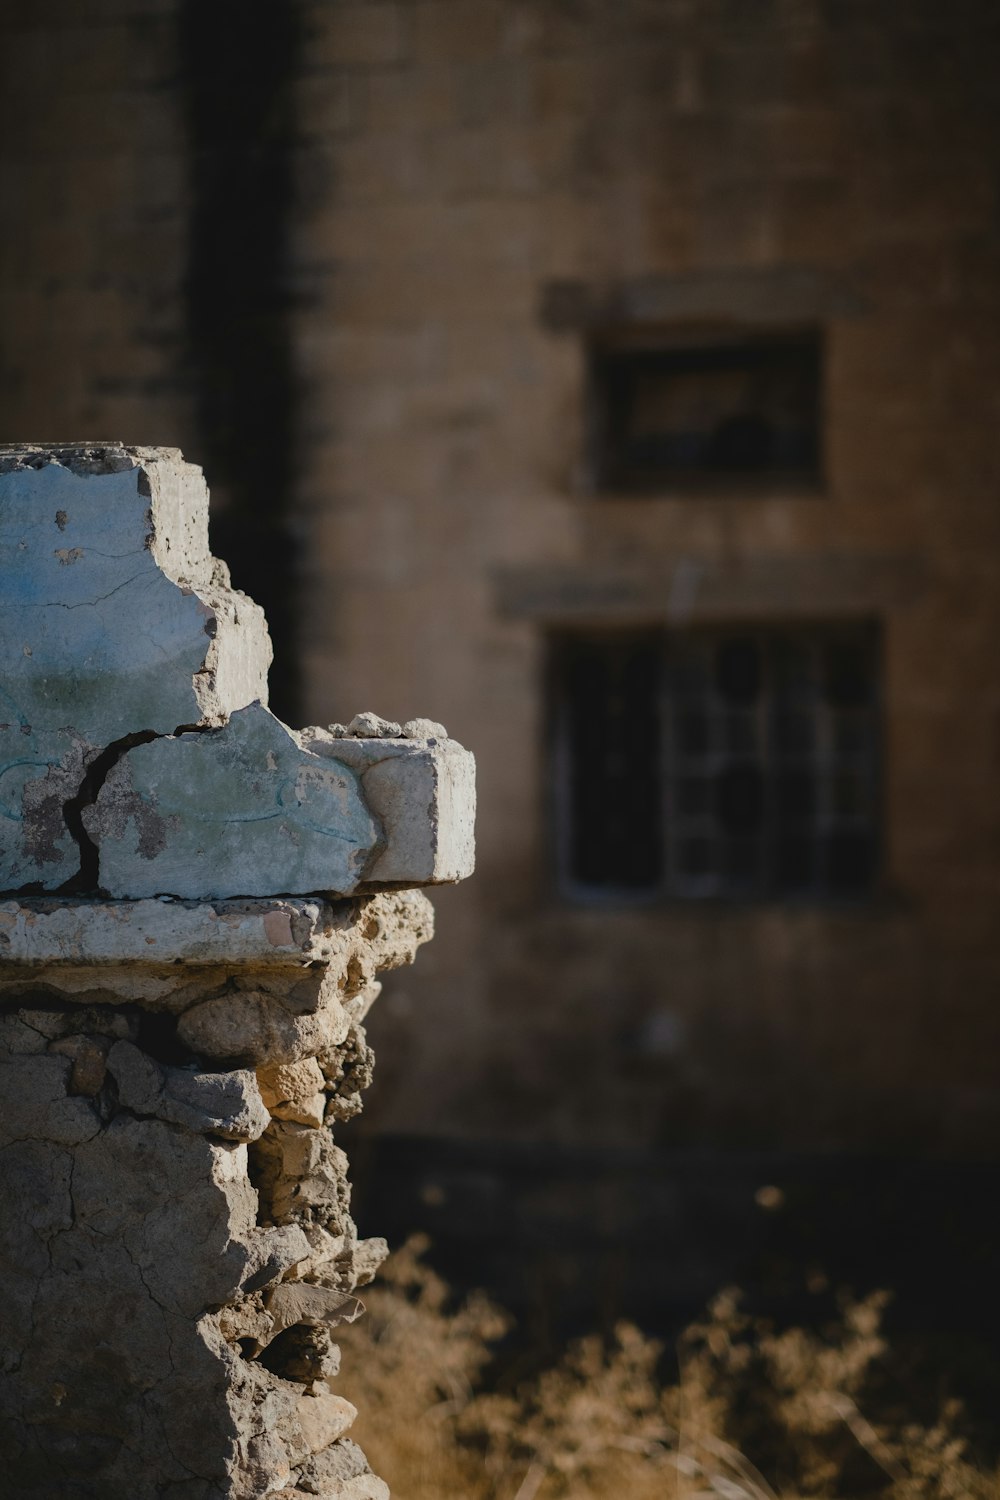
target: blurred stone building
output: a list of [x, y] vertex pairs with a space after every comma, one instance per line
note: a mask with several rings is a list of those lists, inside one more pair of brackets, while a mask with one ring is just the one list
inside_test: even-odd
[[3, 20], [2, 438], [175, 443], [207, 469], [216, 513], [215, 549], [268, 611], [278, 643], [276, 708], [320, 724], [368, 708], [398, 719], [431, 712], [478, 756], [481, 806], [477, 878], [438, 898], [439, 936], [420, 969], [391, 985], [373, 1021], [381, 1070], [367, 1125], [381, 1134], [648, 1152], [672, 1147], [992, 1154], [999, 1144], [1000, 950], [998, 356], [1000, 296], [1000, 16], [979, 0], [305, 0], [248, 11], [229, 0], [102, 0], [84, 9], [57, 0], [42, 9], [7, 4]]

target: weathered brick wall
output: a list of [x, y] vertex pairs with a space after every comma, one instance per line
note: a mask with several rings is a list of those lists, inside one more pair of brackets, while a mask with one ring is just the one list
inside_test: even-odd
[[0, 13], [4, 84], [0, 96], [0, 170], [5, 206], [5, 231], [0, 242], [0, 380], [3, 442], [64, 438], [146, 440], [192, 447], [191, 381], [185, 375], [183, 278], [186, 264], [188, 160], [178, 69], [178, 40], [174, 0], [104, 0], [84, 8], [63, 1], [40, 8], [10, 3]]
[[[305, 636], [311, 714], [365, 683], [396, 714], [425, 703], [477, 751], [481, 770], [480, 879], [442, 903], [439, 949], [383, 1013], [381, 1127], [647, 1142], [768, 1140], [795, 1146], [995, 1143], [997, 830], [997, 469], [991, 417], [998, 355], [996, 24], [988, 6], [768, 4], [439, 2], [313, 6], [307, 121], [328, 187], [309, 202], [295, 251], [321, 298], [298, 335], [312, 443], [300, 498], [315, 540]], [[504, 613], [521, 576], [589, 579], [655, 562], [666, 577], [682, 558], [729, 575], [713, 605], [720, 619], [742, 618], [745, 575], [762, 568], [772, 579], [768, 619], [877, 613], [885, 627], [885, 889], [865, 908], [593, 909], [560, 902], [547, 876], [541, 648], [546, 614]], [[679, 309], [712, 295], [736, 318], [763, 295], [778, 318], [795, 304], [798, 267], [815, 273], [808, 315], [826, 328], [825, 496], [599, 500], [582, 485], [584, 357], [579, 337], [547, 331], [538, 315], [544, 285], [569, 278], [594, 287], [650, 276], [677, 279]]]
[[[998, 338], [997, 23], [985, 0], [945, 9], [926, 0], [745, 5], [657, 0], [384, 0], [302, 3], [289, 279], [301, 466], [292, 499], [305, 572], [300, 631], [306, 717], [323, 721], [364, 699], [397, 719], [428, 711], [478, 752], [481, 879], [441, 900], [438, 951], [385, 1000], [379, 1041], [383, 1087], [370, 1119], [384, 1129], [611, 1139], [995, 1147], [997, 804], [997, 522], [994, 417]], [[609, 569], [670, 572], [685, 559], [720, 577], [713, 617], [741, 618], [747, 577], [770, 577], [769, 618], [878, 613], [885, 630], [885, 891], [868, 906], [597, 909], [562, 902], [548, 877], [542, 677], [546, 577], [586, 590]], [[19, 209], [6, 241], [4, 421], [11, 434], [113, 426], [127, 440], [181, 441], [196, 458], [179, 292], [188, 204], [168, 5], [85, 28], [47, 16], [44, 42], [19, 20], [13, 40], [26, 57], [5, 151]], [[586, 492], [583, 343], [540, 316], [545, 286], [558, 279], [597, 288], [653, 276], [695, 313], [709, 301], [738, 318], [755, 298], [780, 319], [793, 307], [826, 329], [825, 495], [603, 500]], [[528, 574], [542, 606], [522, 606]], [[73, 102], [101, 80], [98, 105]]]

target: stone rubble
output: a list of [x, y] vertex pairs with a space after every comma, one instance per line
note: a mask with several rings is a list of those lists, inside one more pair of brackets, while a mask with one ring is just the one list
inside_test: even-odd
[[331, 1129], [356, 1114], [373, 1072], [363, 1024], [385, 971], [411, 961], [433, 930], [433, 910], [414, 885], [460, 879], [472, 869], [473, 759], [428, 719], [401, 725], [362, 713], [343, 728], [290, 730], [266, 710], [267, 635], [263, 617], [207, 551], [207, 495], [200, 472], [172, 451], [81, 445], [0, 453], [0, 552], [10, 585], [0, 606], [0, 892], [0, 1137], [0, 1266], [6, 1297], [0, 1336], [0, 1449], [8, 1500], [79, 1496], [103, 1500], [386, 1499], [388, 1491], [348, 1435], [357, 1412], [338, 1392], [336, 1328], [364, 1311], [355, 1292], [373, 1278], [387, 1250], [381, 1239], [360, 1240], [351, 1217], [346, 1158]]

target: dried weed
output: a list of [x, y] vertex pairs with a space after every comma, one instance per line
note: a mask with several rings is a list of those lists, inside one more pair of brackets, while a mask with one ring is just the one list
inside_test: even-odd
[[806, 1500], [806, 1496], [879, 1500], [995, 1500], [1000, 1494], [1000, 1472], [975, 1465], [970, 1455], [960, 1406], [949, 1403], [932, 1426], [880, 1417], [869, 1408], [872, 1389], [884, 1378], [887, 1347], [880, 1330], [886, 1294], [842, 1302], [840, 1319], [823, 1336], [797, 1328], [780, 1332], [742, 1312], [737, 1292], [723, 1292], [680, 1340], [678, 1383], [665, 1385], [658, 1377], [662, 1348], [628, 1324], [619, 1325], [610, 1344], [593, 1336], [573, 1344], [560, 1363], [504, 1396], [483, 1388], [493, 1348], [510, 1321], [481, 1293], [453, 1308], [447, 1287], [422, 1259], [426, 1244], [416, 1239], [391, 1259], [380, 1284], [366, 1294], [370, 1315], [346, 1332], [343, 1391], [360, 1409], [357, 1438], [401, 1500], [702, 1500]]

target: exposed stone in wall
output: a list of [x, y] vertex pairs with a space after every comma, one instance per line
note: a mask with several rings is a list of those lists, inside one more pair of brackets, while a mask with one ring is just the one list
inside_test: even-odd
[[341, 1043], [362, 1020], [381, 989], [376, 974], [413, 961], [417, 947], [433, 935], [433, 912], [427, 897], [412, 890], [336, 902], [300, 899], [195, 903], [167, 901], [60, 903], [52, 898], [0, 902], [0, 1004], [58, 1001], [100, 1012], [104, 1007], [138, 1007], [157, 1016], [157, 1024], [175, 1029], [179, 1043], [204, 1057], [237, 1062], [242, 1066], [290, 1065]]
[[[302, 917], [306, 940], [284, 967], [254, 968], [254, 959], [198, 972], [166, 997], [163, 972], [142, 975], [134, 958], [118, 971], [90, 960], [91, 988], [60, 990], [60, 974], [73, 981], [64, 941], [36, 944], [34, 962], [4, 966], [0, 1043], [0, 1257], [5, 1292], [0, 1388], [0, 1438], [12, 1497], [75, 1494], [154, 1500], [165, 1494], [248, 1499], [287, 1485], [314, 1495], [386, 1496], [355, 1446], [341, 1441], [356, 1413], [329, 1385], [340, 1365], [333, 1330], [363, 1310], [354, 1292], [372, 1278], [385, 1253], [384, 1241], [359, 1241], [350, 1214], [346, 1159], [327, 1126], [354, 1113], [372, 1072], [360, 1017], [376, 989], [375, 973], [407, 959], [432, 932], [427, 901], [409, 894], [363, 898], [345, 910], [321, 903]], [[219, 926], [237, 932], [250, 918], [280, 934], [291, 926], [288, 909], [267, 903], [179, 908], [177, 904], [143, 903], [129, 909], [72, 907], [77, 923], [110, 914], [185, 978], [196, 923], [212, 944]], [[6, 903], [3, 914], [22, 934], [54, 911]], [[184, 929], [171, 944], [169, 916], [180, 909]], [[118, 993], [127, 974], [134, 982], [131, 1002]], [[291, 1018], [283, 1029], [268, 1007]], [[310, 956], [324, 938], [326, 958]]]
[[351, 1215], [346, 1159], [330, 1128], [356, 1113], [373, 1072], [363, 1024], [383, 971], [411, 961], [434, 927], [429, 901], [407, 885], [460, 879], [472, 866], [472, 757], [427, 720], [404, 727], [362, 714], [350, 726], [292, 732], [266, 709], [267, 635], [262, 615], [207, 552], [207, 497], [200, 472], [171, 452], [107, 447], [14, 450], [0, 458], [0, 549], [10, 586], [0, 610], [0, 792], [0, 1073], [0, 1269], [6, 1300], [0, 1343], [0, 1442], [10, 1500], [76, 1495], [111, 1500], [251, 1500], [266, 1495], [382, 1500], [389, 1492], [346, 1436], [357, 1413], [333, 1386], [340, 1362], [334, 1330], [364, 1310], [356, 1295], [387, 1253], [383, 1240], [359, 1241]]

